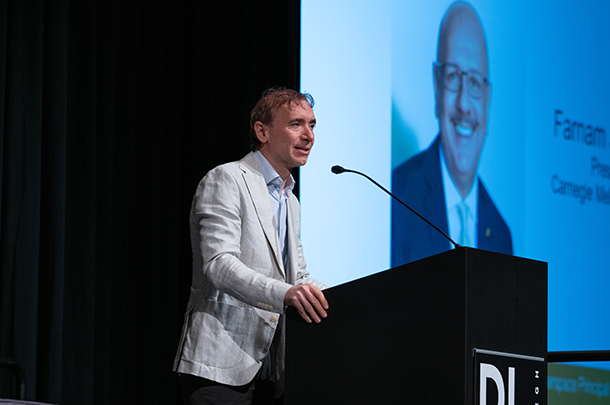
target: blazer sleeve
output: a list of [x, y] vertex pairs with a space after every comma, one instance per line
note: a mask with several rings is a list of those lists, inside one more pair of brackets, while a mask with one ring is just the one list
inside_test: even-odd
[[191, 231], [194, 265], [202, 270], [202, 288], [211, 283], [216, 289], [229, 295], [244, 303], [270, 311], [280, 313], [284, 312], [284, 298], [291, 285], [283, 280], [268, 242], [265, 237], [255, 208], [238, 169], [234, 166], [221, 166], [209, 172], [200, 183], [195, 195], [191, 212]]

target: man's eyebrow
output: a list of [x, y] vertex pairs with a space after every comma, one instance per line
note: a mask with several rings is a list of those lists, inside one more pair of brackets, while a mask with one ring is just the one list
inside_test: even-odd
[[[301, 117], [297, 117], [292, 119], [288, 122], [305, 122], [307, 121], [306, 118]], [[317, 122], [315, 118], [310, 120], [309, 119], [308, 123], [313, 123], [315, 124]]]

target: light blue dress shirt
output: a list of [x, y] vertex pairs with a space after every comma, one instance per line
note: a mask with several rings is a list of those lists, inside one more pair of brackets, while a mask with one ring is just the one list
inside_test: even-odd
[[285, 185], [279, 175], [259, 150], [253, 153], [261, 168], [268, 190], [271, 204], [274, 214], [284, 266], [286, 270], [287, 252], [286, 243], [287, 221], [287, 200], [295, 185], [294, 179], [291, 174], [287, 179]]

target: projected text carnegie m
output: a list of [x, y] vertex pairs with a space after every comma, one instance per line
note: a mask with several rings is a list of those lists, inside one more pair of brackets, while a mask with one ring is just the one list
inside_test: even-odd
[[582, 144], [587, 146], [596, 147], [602, 149], [608, 149], [608, 144], [607, 133], [604, 128], [584, 123], [579, 121], [566, 118], [561, 110], [556, 109], [554, 115], [554, 136], [556, 137], [561, 136], [564, 140]]

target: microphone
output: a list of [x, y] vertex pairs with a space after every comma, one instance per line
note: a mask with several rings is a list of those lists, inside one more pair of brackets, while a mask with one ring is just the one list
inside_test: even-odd
[[331, 168], [332, 173], [336, 174], [340, 174], [345, 172], [358, 174], [366, 178], [389, 195], [412, 212], [436, 230], [442, 234], [445, 238], [449, 240], [452, 245], [456, 248], [460, 248], [463, 247], [454, 241], [444, 232], [401, 200], [373, 179], [367, 175], [363, 173], [354, 170], [346, 169], [338, 165], [336, 165]]
[[331, 170], [334, 174], [340, 174], [346, 171], [347, 170], [338, 165], [336, 165], [332, 167]]

